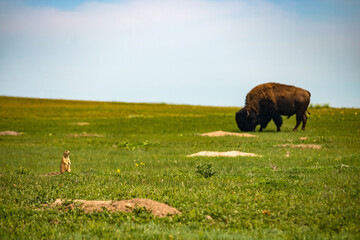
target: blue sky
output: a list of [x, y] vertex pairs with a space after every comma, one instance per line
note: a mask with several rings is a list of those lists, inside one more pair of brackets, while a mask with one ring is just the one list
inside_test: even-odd
[[0, 95], [13, 96], [88, 100], [139, 102], [161, 102], [183, 104], [226, 106], [243, 106], [246, 94], [256, 85], [267, 82], [278, 82], [299, 86], [312, 92], [312, 103], [327, 103], [335, 107], [360, 107], [360, 2], [356, 0], [306, 0], [300, 1], [278, 0], [114, 0], [101, 1], [75, 0], [70, 1], [28, 0], [0, 0]]

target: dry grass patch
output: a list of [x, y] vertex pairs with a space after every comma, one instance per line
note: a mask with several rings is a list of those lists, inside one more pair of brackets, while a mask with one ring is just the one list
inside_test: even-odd
[[82, 133], [80, 134], [70, 134], [66, 136], [71, 137], [76, 137], [74, 138], [81, 137], [104, 137], [104, 135], [100, 134], [94, 134]]
[[40, 175], [41, 176], [54, 176], [61, 175], [61, 172], [51, 172], [53, 173], [48, 173]]
[[284, 147], [299, 148], [306, 149], [304, 148], [317, 149], [321, 149], [321, 146], [316, 144], [279, 144], [281, 145], [276, 145], [273, 147]]

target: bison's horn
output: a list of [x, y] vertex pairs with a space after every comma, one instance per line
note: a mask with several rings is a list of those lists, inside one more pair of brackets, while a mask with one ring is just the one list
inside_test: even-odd
[[247, 119], [250, 115], [249, 111], [246, 111], [247, 114], [246, 115]]

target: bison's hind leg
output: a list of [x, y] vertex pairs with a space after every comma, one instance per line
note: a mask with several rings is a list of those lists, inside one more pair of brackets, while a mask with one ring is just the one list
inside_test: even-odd
[[306, 113], [304, 113], [303, 118], [302, 122], [303, 120], [302, 129], [304, 131], [306, 126], [307, 120], [308, 117], [307, 117]]
[[299, 126], [301, 123], [302, 121], [302, 130], [305, 130], [307, 120], [306, 111], [304, 111], [296, 113], [296, 124], [293, 130], [294, 131], [296, 131]]

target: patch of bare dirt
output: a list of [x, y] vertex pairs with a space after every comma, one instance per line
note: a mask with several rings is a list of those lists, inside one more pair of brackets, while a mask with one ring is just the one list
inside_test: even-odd
[[74, 125], [83, 126], [90, 125], [90, 123], [86, 122], [76, 122], [72, 124]]
[[309, 138], [307, 137], [301, 137], [298, 139], [303, 140], [307, 140]]
[[79, 137], [104, 137], [104, 135], [98, 134], [94, 134], [82, 133], [80, 134], [70, 134], [66, 136], [71, 137], [76, 137], [74, 138]]
[[[179, 210], [164, 203], [159, 202], [149, 199], [136, 199], [117, 201], [112, 201], [80, 200], [79, 199], [71, 201], [70, 207], [73, 208], [77, 205], [81, 209], [86, 213], [91, 213], [96, 211], [101, 212], [106, 208], [108, 211], [113, 212], [121, 211], [122, 212], [132, 212], [134, 208], [141, 207], [145, 207], [149, 211], [156, 217], [165, 217], [169, 215], [182, 214]], [[53, 203], [48, 206], [52, 207], [63, 204], [62, 203], [67, 200], [55, 199], [57, 200]]]
[[4, 131], [0, 132], [0, 135], [17, 136], [23, 135], [20, 133], [15, 131], [7, 130], [8, 131]]
[[215, 132], [204, 133], [200, 135], [203, 136], [216, 137], [227, 136], [231, 136], [248, 137], [257, 137], [257, 135], [250, 134], [246, 133], [235, 133], [231, 132], [217, 131], [213, 131]]
[[198, 156], [211, 157], [236, 157], [240, 156], [247, 157], [247, 156], [254, 157], [261, 157], [261, 155], [258, 155], [253, 153], [249, 153], [237, 151], [220, 152], [212, 151], [202, 151], [197, 153], [186, 156], [189, 157], [194, 157]]
[[40, 175], [41, 176], [54, 176], [62, 174], [59, 172], [51, 172], [53, 173], [49, 173]]
[[281, 144], [279, 145], [275, 145], [275, 147], [284, 147], [299, 148], [306, 149], [304, 148], [317, 149], [321, 149], [321, 145], [313, 144]]

